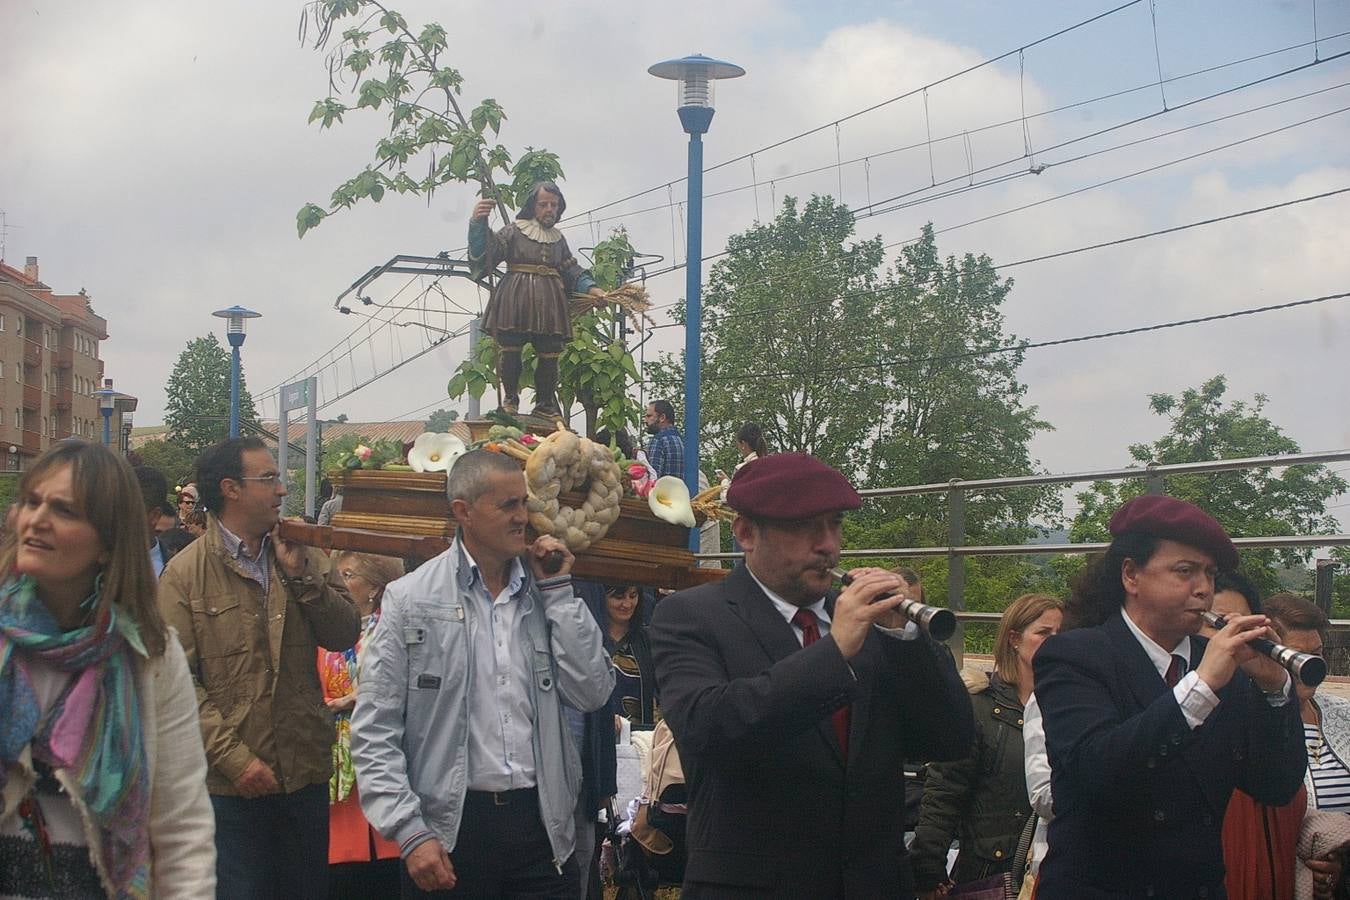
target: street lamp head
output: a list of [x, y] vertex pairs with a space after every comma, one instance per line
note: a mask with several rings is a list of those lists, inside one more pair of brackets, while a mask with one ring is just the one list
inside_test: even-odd
[[700, 134], [706, 131], [713, 115], [714, 85], [715, 80], [742, 77], [746, 70], [734, 64], [710, 58], [701, 54], [695, 54], [679, 59], [669, 60], [652, 65], [648, 70], [651, 75], [661, 78], [678, 81], [678, 100], [677, 109], [686, 132], [693, 134]]
[[113, 389], [113, 380], [110, 378], [104, 380], [104, 388], [93, 392], [94, 396], [99, 398], [99, 406], [100, 410], [105, 417], [110, 417], [116, 405], [116, 401], [124, 395]]
[[227, 339], [231, 346], [238, 346], [243, 343], [245, 332], [245, 320], [260, 317], [261, 313], [236, 305], [228, 308], [215, 311], [212, 315], [227, 320]]

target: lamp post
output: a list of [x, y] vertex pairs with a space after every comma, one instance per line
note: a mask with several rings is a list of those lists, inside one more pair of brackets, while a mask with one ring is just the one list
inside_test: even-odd
[[[696, 54], [683, 58], [657, 63], [648, 69], [649, 74], [678, 82], [678, 115], [684, 130], [689, 135], [688, 152], [688, 209], [686, 273], [685, 374], [684, 423], [684, 479], [691, 495], [699, 491], [699, 470], [701, 359], [701, 237], [703, 154], [702, 135], [707, 132], [713, 116], [713, 85], [716, 80], [743, 76], [746, 70], [734, 64]], [[690, 549], [698, 550], [699, 531], [691, 530]]]
[[103, 438], [102, 442], [105, 447], [109, 447], [111, 443], [111, 436], [110, 423], [120, 392], [113, 389], [113, 379], [105, 379], [103, 388], [92, 393], [99, 398], [99, 407], [103, 420]]
[[226, 337], [232, 349], [231, 372], [231, 398], [229, 428], [229, 438], [237, 438], [239, 434], [240, 348], [245, 338], [245, 320], [260, 317], [260, 313], [236, 305], [229, 308], [215, 311], [212, 316], [226, 319], [228, 323]]

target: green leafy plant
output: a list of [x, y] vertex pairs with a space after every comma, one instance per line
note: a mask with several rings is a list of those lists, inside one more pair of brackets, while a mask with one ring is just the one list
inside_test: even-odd
[[443, 58], [449, 48], [447, 29], [433, 21], [416, 29], [399, 13], [378, 0], [314, 0], [304, 6], [299, 30], [303, 42], [314, 28], [314, 49], [328, 49], [328, 94], [314, 103], [308, 121], [326, 129], [343, 123], [346, 113], [366, 109], [386, 114], [389, 131], [376, 141], [372, 161], [333, 191], [327, 206], [307, 202], [296, 214], [297, 231], [301, 237], [333, 213], [364, 200], [380, 202], [388, 192], [429, 196], [440, 186], [450, 182], [479, 184], [482, 195], [518, 209], [534, 181], [560, 179], [563, 173], [556, 154], [528, 146], [513, 165], [511, 152], [496, 140], [507, 115], [494, 98], [481, 98], [474, 107], [463, 101], [463, 75]]

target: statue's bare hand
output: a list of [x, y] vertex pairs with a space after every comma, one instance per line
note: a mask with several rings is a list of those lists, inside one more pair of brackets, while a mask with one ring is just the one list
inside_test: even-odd
[[494, 200], [482, 198], [475, 203], [472, 215], [470, 220], [486, 220], [490, 215], [496, 204]]

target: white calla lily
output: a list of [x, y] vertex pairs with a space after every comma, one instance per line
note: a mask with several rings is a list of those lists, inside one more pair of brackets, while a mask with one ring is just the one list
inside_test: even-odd
[[466, 446], [461, 439], [452, 434], [425, 432], [417, 437], [408, 453], [408, 463], [415, 472], [429, 472], [448, 471], [455, 460], [466, 452]]
[[666, 522], [693, 528], [696, 523], [690, 500], [690, 494], [684, 481], [674, 476], [663, 476], [657, 480], [648, 497], [649, 505], [654, 515]]

